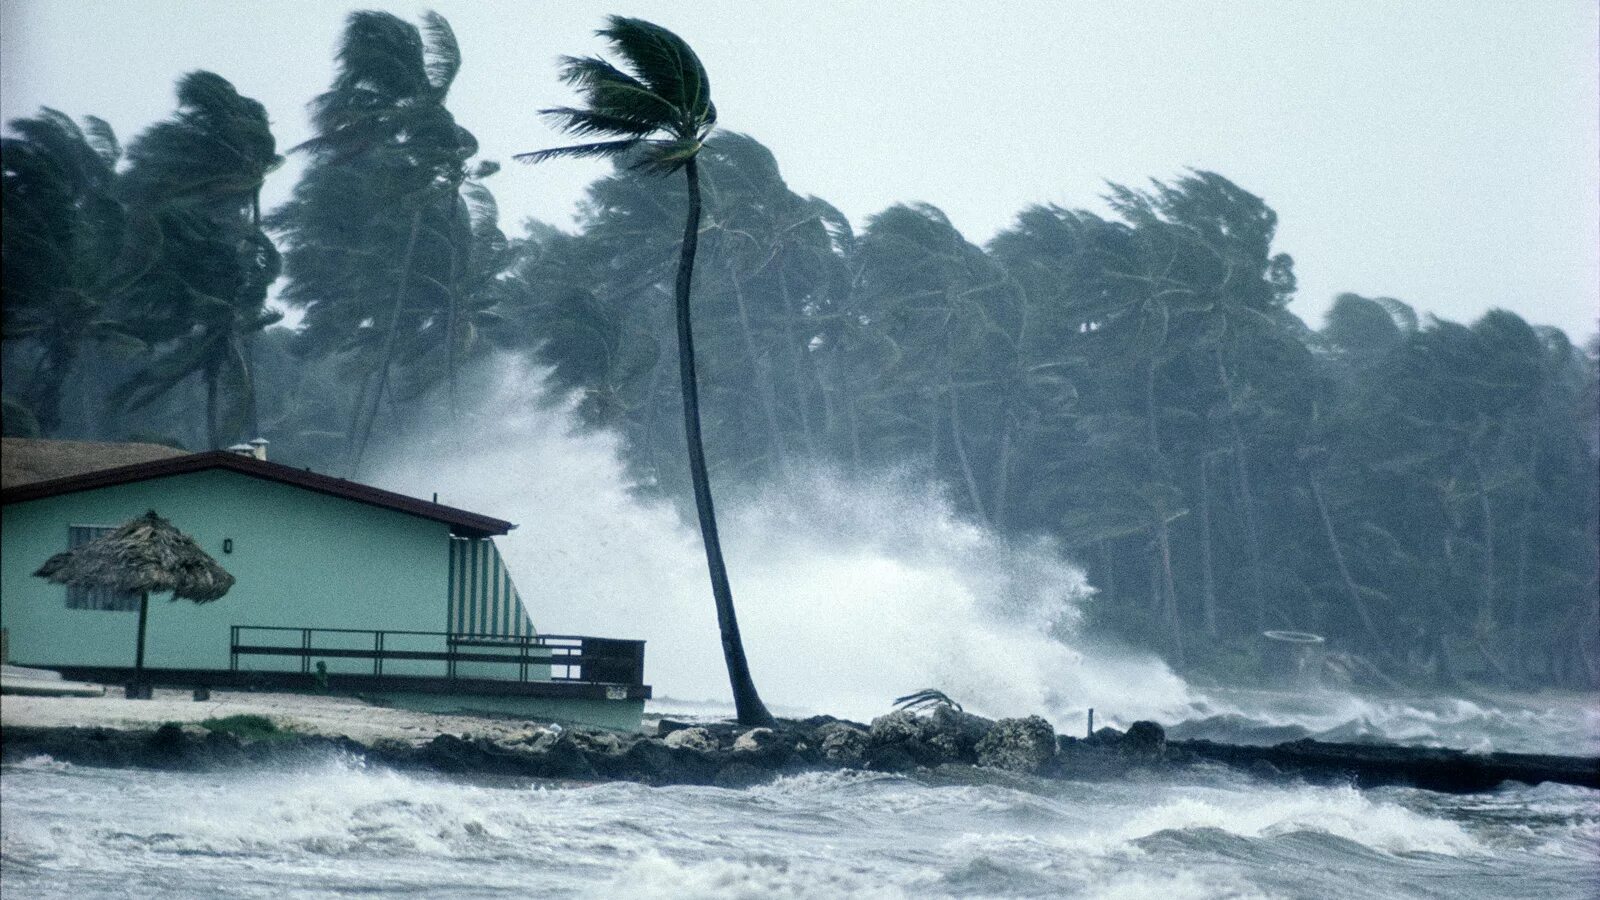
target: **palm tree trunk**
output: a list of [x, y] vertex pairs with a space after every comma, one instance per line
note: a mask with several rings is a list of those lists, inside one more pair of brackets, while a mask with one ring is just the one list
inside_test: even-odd
[[1201, 532], [1203, 623], [1207, 636], [1215, 640], [1219, 635], [1215, 583], [1208, 471], [1208, 461], [1202, 456], [1199, 467], [1199, 481], [1201, 506], [1199, 522]]
[[1393, 666], [1394, 659], [1382, 635], [1378, 629], [1348, 567], [1341, 545], [1336, 534], [1320, 483], [1320, 479], [1313, 475], [1309, 479], [1312, 492], [1332, 555], [1351, 604], [1380, 657]]
[[685, 166], [688, 185], [688, 210], [675, 286], [675, 302], [685, 434], [696, 506], [716, 608], [724, 655], [739, 724], [749, 726], [771, 726], [775, 721], [760, 699], [750, 674], [737, 621], [732, 594], [720, 545], [701, 434], [690, 305], [691, 289], [701, 210], [700, 188], [696, 163], [692, 158]]
[[1097, 542], [1101, 565], [1101, 575], [1099, 580], [1103, 583], [1106, 601], [1110, 607], [1116, 608], [1118, 599], [1115, 575], [1115, 565], [1110, 542], [1104, 539]]
[[817, 455], [817, 444], [811, 412], [812, 402], [805, 387], [808, 383], [815, 386], [823, 406], [826, 433], [826, 401], [822, 380], [808, 342], [803, 345], [794, 326], [801, 313], [793, 308], [781, 256], [776, 271], [783, 313], [784, 341], [790, 352], [795, 406], [806, 451], [814, 459]]
[[207, 363], [202, 376], [205, 389], [205, 410], [208, 448], [212, 450], [221, 449], [219, 430], [219, 373], [217, 365]]
[[29, 381], [29, 387], [35, 399], [32, 404], [34, 414], [39, 426], [41, 436], [51, 436], [57, 432], [61, 424], [61, 400], [68, 373], [76, 359], [76, 346], [70, 342], [57, 340], [49, 342], [43, 351]]
[[995, 482], [991, 504], [992, 516], [991, 525], [994, 529], [1003, 531], [1006, 526], [1006, 518], [1013, 445], [1013, 424], [1008, 410], [1003, 407], [1001, 432], [998, 446]]
[[1481, 465], [1475, 465], [1479, 486], [1478, 497], [1482, 522], [1482, 568], [1483, 596], [1480, 608], [1478, 628], [1480, 639], [1488, 634], [1494, 627], [1497, 599], [1495, 553], [1495, 528], [1491, 501]]
[[1251, 573], [1257, 628], [1265, 627], [1266, 615], [1266, 602], [1263, 566], [1258, 526], [1253, 499], [1249, 466], [1242, 433], [1234, 409], [1235, 399], [1230, 378], [1219, 347], [1214, 351], [1220, 382], [1224, 390], [1228, 420], [1232, 437], [1234, 462], [1246, 527], [1247, 550], [1251, 565]]
[[378, 369], [378, 378], [371, 406], [371, 413], [367, 416], [359, 434], [350, 470], [350, 477], [354, 478], [358, 473], [373, 427], [381, 409], [390, 370], [392, 366], [400, 319], [421, 226], [422, 209], [420, 205], [413, 214], [408, 242], [402, 262], [394, 299], [388, 333], [385, 339], [382, 364]]
[[1168, 628], [1175, 664], [1181, 668], [1185, 665], [1185, 658], [1181, 622], [1178, 611], [1170, 543], [1170, 532], [1167, 520], [1164, 519], [1158, 526], [1158, 536], [1162, 581], [1161, 586], [1164, 592], [1163, 614]]
[[763, 361], [751, 327], [742, 282], [731, 261], [728, 265], [729, 279], [733, 290], [742, 340], [755, 377], [757, 397], [769, 436], [769, 445], [777, 469], [787, 475], [789, 468], [776, 411], [776, 394], [773, 382], [770, 362]]
[[953, 383], [947, 382], [946, 391], [949, 402], [950, 422], [954, 447], [973, 506], [980, 520], [986, 524], [990, 523], [974, 473], [965, 448], [955, 389]]
[[259, 410], [255, 378], [254, 353], [255, 333], [243, 337], [240, 349], [240, 361], [245, 381], [245, 400], [244, 422], [248, 438], [262, 437], [259, 416]]

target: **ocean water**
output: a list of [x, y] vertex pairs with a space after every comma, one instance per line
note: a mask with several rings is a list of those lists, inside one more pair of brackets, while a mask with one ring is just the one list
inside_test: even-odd
[[[940, 786], [876, 774], [801, 775], [751, 789], [553, 784], [415, 777], [333, 758], [307, 770], [188, 774], [80, 768], [41, 757], [0, 770], [0, 891], [5, 899], [121, 897], [580, 897], [835, 898], [842, 897], [1381, 898], [1591, 898], [1600, 897], [1600, 792], [1554, 786], [1512, 787], [1476, 796], [1270, 784], [1218, 767], [1109, 783], [1056, 782], [1031, 793], [992, 785]], [[764, 485], [718, 485], [722, 530], [751, 668], [766, 700], [780, 714], [830, 713], [864, 721], [889, 709], [893, 697], [933, 686], [988, 717], [1042, 713], [1064, 733], [1081, 733], [1089, 706], [1101, 725], [1153, 717], [1181, 736], [1265, 743], [1306, 736], [1534, 752], [1600, 754], [1600, 704], [1586, 696], [1462, 697], [1363, 695], [1334, 687], [1288, 690], [1196, 689], [1154, 655], [1094, 638], [1082, 625], [1099, 596], [1070, 558], [1048, 542], [1004, 539], [963, 520], [913, 469], [856, 474], [800, 467]], [[545, 631], [649, 639], [645, 667], [665, 715], [726, 715], [727, 687], [697, 534], [671, 507], [639, 497], [619, 461], [615, 435], [575, 432], [568, 406], [542, 398], [540, 375], [508, 367], [483, 415], [382, 465], [379, 484], [519, 522], [500, 543], [534, 621]]]
[[1177, 779], [1051, 784], [1035, 793], [994, 786], [933, 786], [897, 776], [851, 773], [799, 775], [747, 790], [624, 784], [568, 785], [467, 781], [404, 775], [337, 758], [297, 772], [244, 771], [204, 775], [80, 768], [39, 758], [0, 771], [5, 813], [0, 820], [0, 886], [6, 898], [168, 897], [172, 898], [405, 896], [655, 898], [1023, 897], [1192, 898], [1593, 898], [1600, 889], [1600, 796], [1589, 790], [1554, 786], [1508, 787], [1486, 795], [1452, 796], [1411, 790], [1269, 785], [1222, 769], [1193, 771]]

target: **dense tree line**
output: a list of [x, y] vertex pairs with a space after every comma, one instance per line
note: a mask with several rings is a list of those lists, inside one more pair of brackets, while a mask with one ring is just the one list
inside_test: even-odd
[[[1286, 310], [1295, 290], [1293, 260], [1275, 247], [1276, 214], [1259, 198], [1211, 171], [1108, 190], [1106, 213], [1037, 205], [982, 247], [969, 242], [931, 205], [894, 205], [858, 228], [826, 201], [790, 191], [768, 149], [748, 136], [722, 132], [697, 157], [705, 197], [693, 291], [705, 445], [713, 481], [755, 480], [819, 462], [856, 472], [911, 463], [946, 484], [963, 513], [1004, 535], [1050, 535], [1090, 570], [1099, 625], [1156, 648], [1187, 671], [1252, 671], [1267, 628], [1317, 631], [1380, 677], [1600, 686], [1596, 349], [1497, 309], [1470, 325], [1422, 318], [1400, 300], [1342, 295], [1316, 330]], [[142, 132], [124, 154], [106, 125], [50, 111], [12, 122], [4, 144], [5, 433], [109, 439], [168, 439], [198, 449], [265, 434], [279, 459], [348, 475], [376, 445], [471, 408], [464, 373], [501, 352], [540, 362], [589, 427], [616, 429], [644, 489], [688, 497], [672, 304], [686, 202], [682, 186], [633, 167], [630, 157], [591, 187], [572, 232], [532, 222], [518, 238], [502, 234], [475, 141], [446, 107], [462, 54], [442, 17], [416, 26], [384, 13], [351, 17], [330, 89], [311, 103], [316, 136], [298, 149], [308, 164], [289, 204], [261, 217], [259, 185], [279, 162], [263, 109], [210, 72], [181, 79], [175, 116]], [[275, 327], [267, 290], [275, 282], [280, 303], [303, 314], [297, 328]]]

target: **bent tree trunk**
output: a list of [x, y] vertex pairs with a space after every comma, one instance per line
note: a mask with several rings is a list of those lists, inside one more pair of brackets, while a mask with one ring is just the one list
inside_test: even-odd
[[357, 434], [350, 469], [350, 478], [357, 477], [375, 421], [381, 410], [396, 346], [400, 320], [421, 226], [422, 210], [420, 206], [413, 214], [407, 244], [401, 264], [399, 280], [396, 287], [388, 330], [385, 340], [381, 365], [377, 369], [377, 380], [370, 413], [365, 416]]
[[1394, 668], [1396, 661], [1383, 634], [1379, 630], [1351, 573], [1335, 530], [1319, 479], [1314, 475], [1309, 478], [1310, 487], [1336, 567], [1352, 607], [1372, 643], [1372, 647], [1384, 661]]
[[691, 287], [701, 208], [700, 190], [696, 162], [691, 159], [685, 167], [688, 185], [688, 211], [675, 286], [675, 302], [685, 433], [697, 513], [705, 549], [723, 649], [739, 724], [749, 726], [770, 726], [775, 722], [759, 697], [748, 668], [719, 540], [701, 435], [690, 306]]

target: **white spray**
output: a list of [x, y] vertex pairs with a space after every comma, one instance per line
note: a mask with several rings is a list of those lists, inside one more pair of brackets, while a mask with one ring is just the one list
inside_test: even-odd
[[[717, 484], [719, 519], [744, 640], [756, 682], [767, 702], [781, 713], [824, 712], [859, 719], [883, 713], [895, 696], [932, 686], [989, 715], [1042, 714], [1076, 732], [1089, 705], [1113, 722], [1148, 717], [1169, 721], [1194, 713], [1188, 688], [1163, 663], [1148, 655], [1083, 646], [1075, 631], [1082, 603], [1093, 601], [1082, 571], [1044, 542], [1014, 545], [960, 519], [938, 489], [905, 472], [887, 472], [852, 480], [818, 467], [754, 487]], [[698, 532], [667, 503], [644, 501], [630, 489], [615, 434], [578, 432], [570, 406], [548, 406], [541, 375], [510, 367], [473, 427], [415, 447], [382, 467], [380, 483], [418, 496], [436, 490], [442, 502], [513, 520], [519, 527], [498, 541], [536, 625], [543, 631], [647, 639], [646, 672], [658, 698], [726, 702], [728, 690]]]

